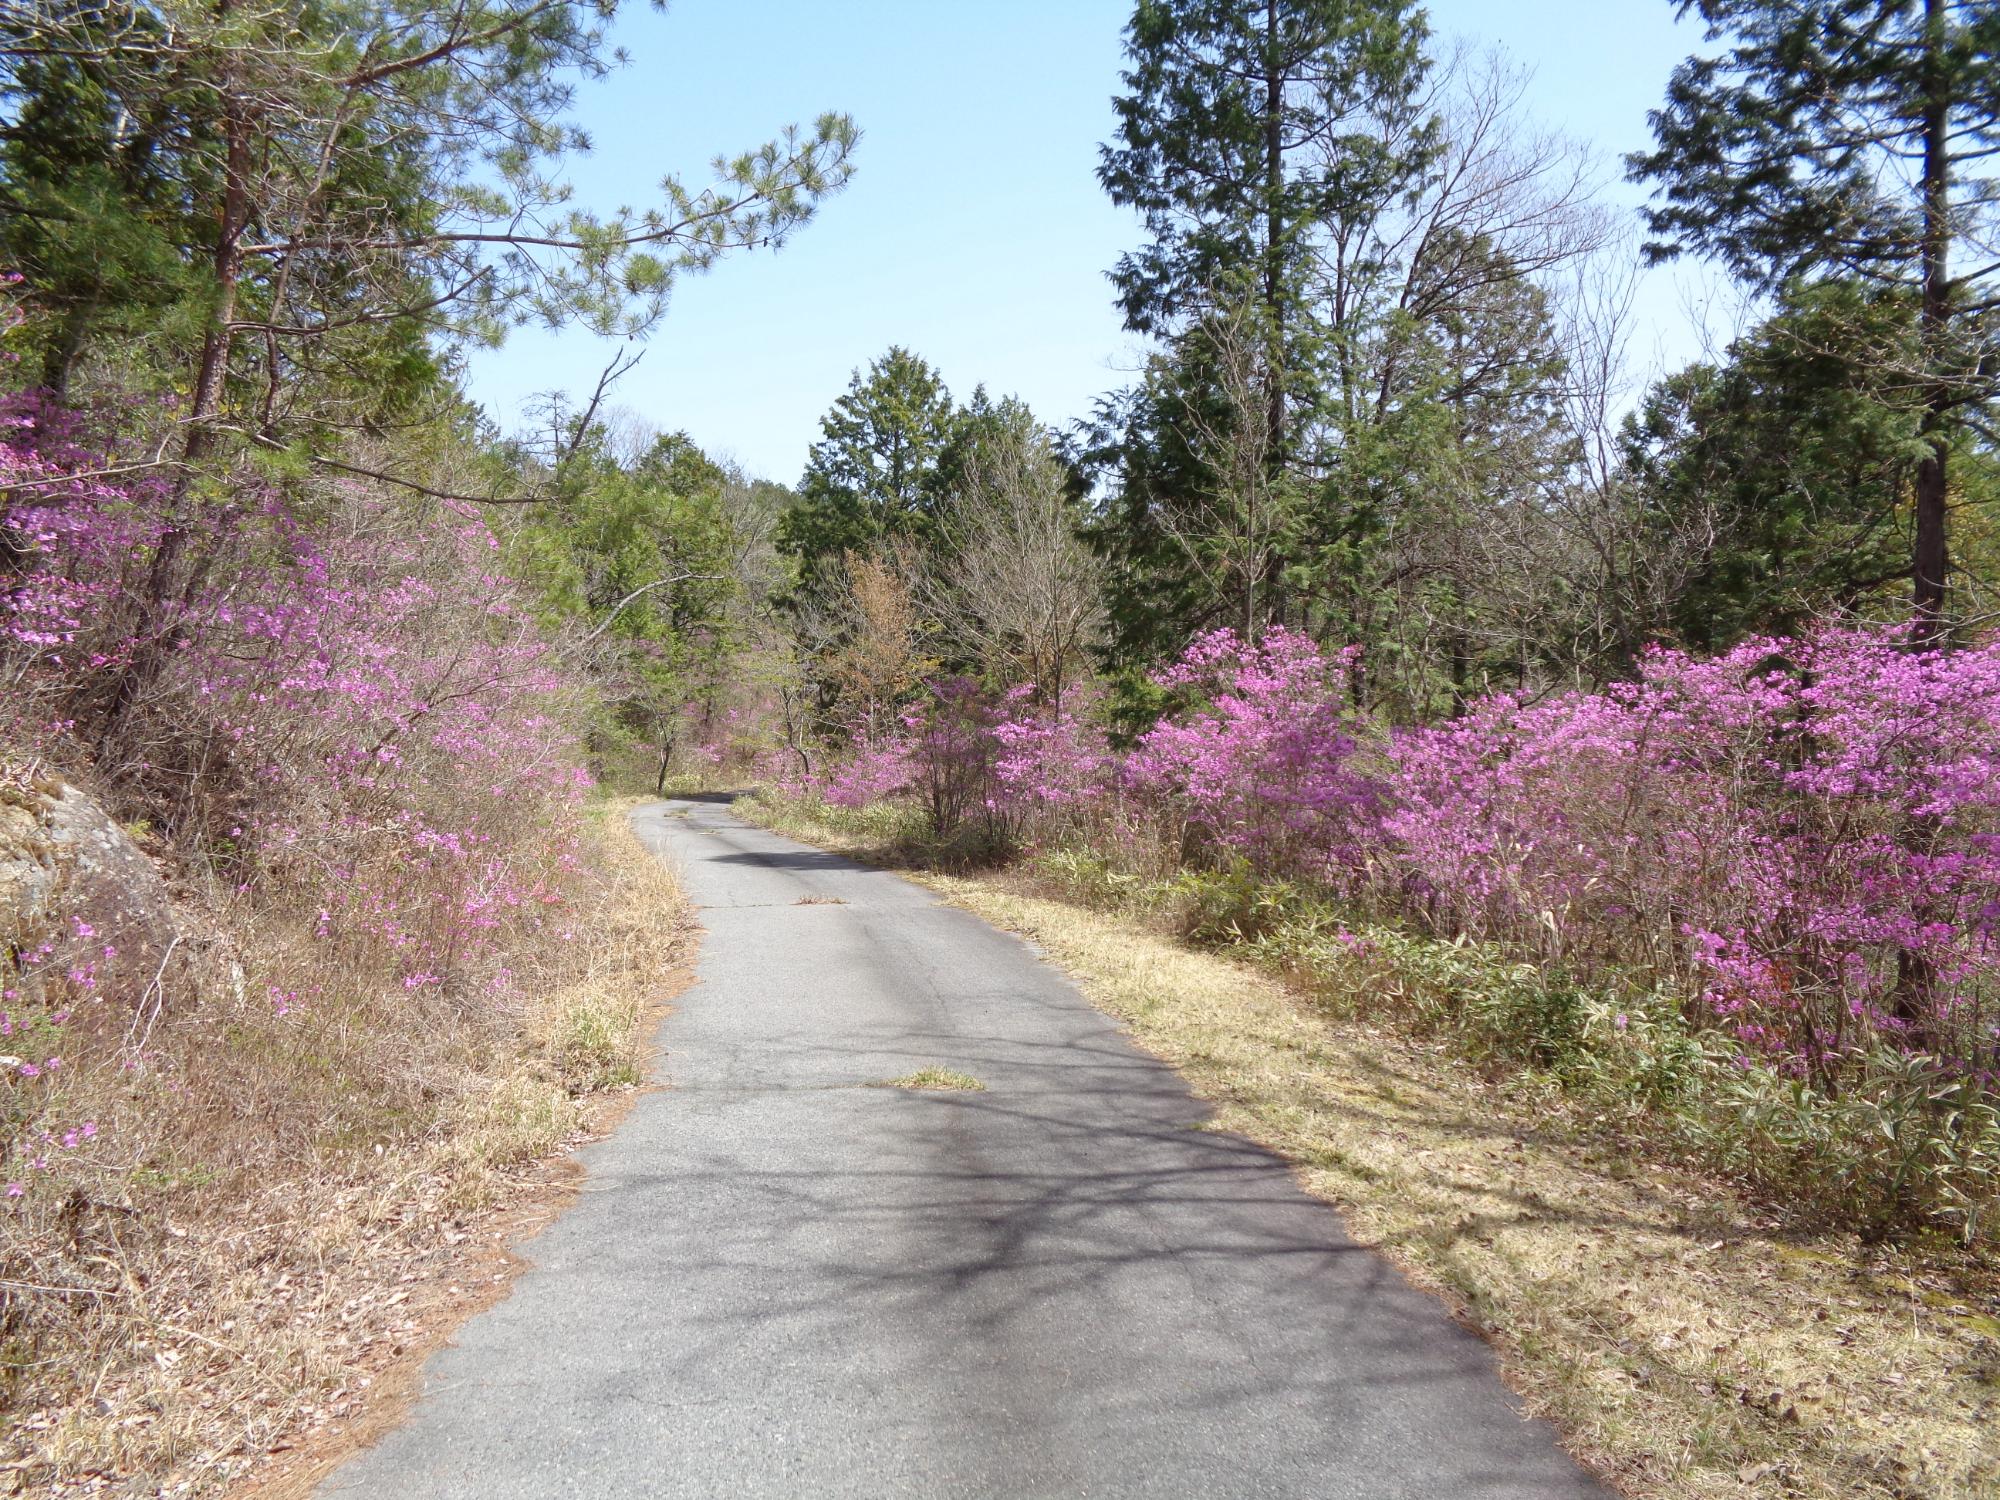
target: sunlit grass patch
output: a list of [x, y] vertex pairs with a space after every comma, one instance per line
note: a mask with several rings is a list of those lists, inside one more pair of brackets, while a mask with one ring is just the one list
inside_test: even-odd
[[915, 1091], [954, 1091], [983, 1092], [986, 1086], [971, 1075], [941, 1066], [925, 1067], [897, 1078], [873, 1083], [869, 1087], [901, 1089]]
[[859, 858], [881, 857], [915, 835], [922, 818], [901, 802], [883, 801], [860, 808], [844, 808], [816, 799], [788, 798], [761, 793], [737, 799], [732, 810], [763, 827]]

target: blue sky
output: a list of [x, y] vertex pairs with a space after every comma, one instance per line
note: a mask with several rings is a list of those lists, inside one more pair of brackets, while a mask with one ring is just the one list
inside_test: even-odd
[[[681, 283], [639, 366], [618, 386], [615, 401], [766, 478], [795, 482], [822, 415], [856, 368], [897, 342], [932, 360], [961, 400], [978, 384], [1023, 398], [1046, 420], [1061, 423], [1086, 414], [1096, 396], [1125, 382], [1139, 351], [1120, 326], [1104, 271], [1140, 238], [1136, 219], [1106, 201], [1094, 180], [1097, 146], [1110, 135], [1129, 0], [869, 0], [839, 7], [820, 0], [677, 0], [664, 16], [634, 2], [615, 32], [632, 65], [581, 92], [577, 114], [595, 145], [570, 171], [582, 204], [643, 204], [666, 171], [698, 182], [710, 157], [761, 142], [783, 124], [835, 108], [853, 114], [863, 133], [854, 182], [780, 253], [745, 256]], [[1647, 143], [1645, 112], [1659, 102], [1669, 71], [1699, 40], [1695, 24], [1675, 25], [1673, 0], [1429, 0], [1434, 31], [1497, 44], [1536, 73], [1526, 105], [1533, 118], [1598, 147], [1614, 184], [1616, 155]], [[581, 331], [520, 330], [501, 350], [473, 356], [471, 391], [504, 426], [516, 424], [525, 400], [552, 389], [587, 391], [613, 346]], [[1649, 361], [1681, 362], [1698, 348], [1688, 314], [1705, 278], [1667, 270], [1647, 277], [1635, 350]], [[1612, 199], [1636, 204], [1638, 191], [1617, 183]]]

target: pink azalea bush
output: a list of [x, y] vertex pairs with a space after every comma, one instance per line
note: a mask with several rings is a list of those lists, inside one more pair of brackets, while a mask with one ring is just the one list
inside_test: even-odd
[[1133, 787], [1169, 808], [1210, 846], [1242, 855], [1259, 871], [1331, 877], [1363, 858], [1379, 813], [1379, 783], [1356, 764], [1359, 746], [1341, 690], [1352, 656], [1327, 656], [1305, 635], [1276, 628], [1252, 644], [1225, 629], [1200, 637], [1155, 682], [1158, 687], [1193, 700], [1190, 708], [1166, 717], [1141, 737], [1125, 768]]
[[1395, 808], [1384, 824], [1402, 863], [1408, 893], [1434, 922], [1449, 929], [1538, 940], [1560, 959], [1589, 966], [1638, 959], [1682, 978], [1694, 1004], [1751, 1052], [1824, 1077], [1848, 1054], [1885, 1041], [1931, 1052], [1992, 1084], [2000, 1009], [1995, 926], [2000, 919], [2000, 644], [1946, 652], [1914, 652], [1896, 632], [1844, 626], [1801, 641], [1752, 640], [1708, 661], [1665, 650], [1648, 654], [1638, 682], [1524, 706], [1503, 698], [1482, 703], [1461, 722], [1403, 736], [1396, 746]]
[[903, 720], [909, 739], [913, 789], [933, 831], [950, 835], [974, 819], [985, 824], [989, 832], [1001, 832], [1002, 806], [995, 794], [995, 769], [999, 748], [995, 733], [1000, 717], [999, 708], [975, 680], [955, 676], [933, 683], [923, 708], [906, 713]]
[[1115, 842], [1143, 815], [1199, 864], [1244, 860], [1254, 872], [1382, 901], [1433, 932], [1508, 940], [1582, 975], [1643, 974], [1686, 993], [1693, 1022], [1722, 1029], [1750, 1056], [1827, 1081], [1847, 1057], [1884, 1044], [1938, 1054], [1960, 1074], [1992, 1081], [1996, 1050], [1995, 944], [2000, 902], [2000, 644], [1946, 652], [1915, 652], [1897, 632], [1849, 625], [1801, 641], [1753, 640], [1709, 661], [1657, 649], [1631, 683], [1529, 703], [1494, 696], [1445, 725], [1390, 734], [1359, 719], [1346, 702], [1352, 658], [1280, 629], [1251, 644], [1224, 630], [1200, 637], [1153, 682], [1180, 702], [1120, 756], [1085, 711], [1039, 708], [1021, 687], [990, 711], [965, 683], [938, 693], [891, 744], [869, 747], [825, 779], [826, 795], [849, 805], [901, 794], [962, 808], [987, 777], [986, 802], [1010, 831], [1036, 842]]
[[[0, 403], [0, 678], [8, 685], [0, 725], [15, 756], [97, 783], [197, 859], [215, 903], [245, 908], [246, 922], [273, 899], [304, 910], [305, 942], [319, 952], [244, 988], [267, 993], [273, 1015], [306, 1019], [324, 999], [325, 976], [374, 975], [394, 995], [490, 993], [507, 985], [506, 955], [524, 924], [559, 930], [577, 852], [576, 806], [589, 783], [570, 727], [570, 689], [515, 585], [496, 570], [497, 541], [470, 510], [442, 504], [420, 518], [364, 487], [343, 482], [306, 492], [245, 477], [185, 528], [196, 561], [150, 618], [130, 607], [181, 499], [157, 473], [119, 480], [116, 445], [91, 433], [97, 421], [26, 396]], [[48, 1075], [62, 1028], [95, 1009], [120, 1018], [92, 1032], [117, 1035], [141, 997], [99, 984], [87, 935], [63, 932], [23, 950], [7, 977], [0, 1027], [36, 1041], [2, 1047]], [[16, 1165], [51, 1159], [32, 1110], [17, 1119]], [[119, 702], [144, 660], [139, 693]]]
[[1151, 683], [1173, 706], [1121, 752], [1085, 698], [1054, 711], [1021, 686], [995, 702], [960, 681], [909, 711], [894, 742], [869, 745], [819, 780], [830, 801], [903, 800], [946, 833], [984, 796], [985, 824], [1085, 901], [1155, 901], [1196, 938], [1249, 944], [1349, 996], [1378, 998], [1487, 1063], [1531, 1067], [1664, 1115], [1661, 1126], [1705, 1160], [1872, 1236], [1919, 1223], [1982, 1233], [2000, 1165], [2000, 642], [1920, 652], [1897, 630], [1847, 624], [1797, 640], [1751, 640], [1709, 660], [1666, 649], [1647, 653], [1635, 681], [1528, 702], [1492, 696], [1438, 727], [1390, 731], [1348, 707], [1353, 658], [1283, 630], [1250, 644], [1226, 630], [1201, 637]]
[[909, 791], [913, 779], [912, 748], [905, 734], [881, 736], [854, 747], [823, 774], [812, 778], [805, 784], [831, 805], [857, 810]]
[[1034, 685], [1025, 683], [1006, 693], [1003, 712], [993, 729], [997, 750], [993, 767], [998, 794], [1017, 806], [1050, 810], [1101, 806], [1113, 789], [1119, 763], [1094, 716], [1100, 705], [1096, 699], [1074, 690], [1059, 708], [1033, 702]]
[[856, 810], [903, 795], [920, 805], [933, 832], [951, 835], [971, 819], [992, 820], [1002, 812], [995, 798], [994, 770], [999, 748], [994, 732], [999, 719], [997, 708], [974, 680], [952, 676], [930, 684], [923, 701], [900, 712], [898, 729], [891, 733], [859, 733], [843, 758], [810, 779], [809, 790], [833, 806]]

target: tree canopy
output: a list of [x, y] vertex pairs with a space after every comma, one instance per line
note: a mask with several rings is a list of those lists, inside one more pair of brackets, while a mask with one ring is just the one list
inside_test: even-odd
[[1754, 285], [1772, 292], [1805, 281], [1851, 280], [1872, 297], [1907, 302], [1910, 320], [1876, 320], [1867, 331], [1894, 335], [1837, 346], [1852, 361], [1894, 371], [1922, 394], [1925, 447], [1911, 464], [1911, 575], [1919, 632], [1928, 638], [1943, 629], [1948, 571], [1949, 458], [1962, 432], [1987, 437], [2000, 368], [1994, 356], [1996, 181], [1990, 166], [2000, 129], [2000, 12], [1979, 0], [1685, 0], [1681, 12], [1700, 14], [1717, 54], [1689, 58], [1673, 74], [1664, 107], [1651, 115], [1657, 147], [1629, 158], [1632, 176], [1657, 188], [1648, 253], [1656, 260], [1691, 251], [1716, 257]]
[[819, 560], [870, 550], [882, 541], [905, 538], [927, 541], [937, 536], [943, 465], [956, 431], [956, 409], [939, 373], [921, 357], [894, 345], [863, 372], [856, 369], [845, 392], [821, 420], [822, 438], [814, 444], [798, 489], [799, 500], [780, 520], [779, 547], [809, 571]]

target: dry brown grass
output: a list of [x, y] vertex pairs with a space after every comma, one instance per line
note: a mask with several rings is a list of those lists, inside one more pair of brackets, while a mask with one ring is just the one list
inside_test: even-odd
[[[109, 1065], [75, 1068], [66, 1107], [104, 1119], [107, 1153], [74, 1172], [66, 1199], [44, 1193], [0, 1223], [6, 1297], [0, 1363], [7, 1422], [0, 1490], [49, 1495], [211, 1493], [280, 1451], [313, 1456], [380, 1417], [379, 1392], [455, 1318], [505, 1289], [507, 1239], [549, 1209], [565, 1178], [551, 1160], [590, 1133], [642, 1077], [644, 1036], [670, 986], [688, 926], [672, 876], [632, 838], [620, 806], [605, 806], [592, 821], [566, 927], [521, 943], [508, 996], [388, 996], [364, 984], [315, 1015], [275, 1017], [267, 1000], [223, 985], [160, 1027], [156, 1054], [138, 1076]], [[257, 953], [257, 982], [285, 966], [285, 928], [268, 922], [244, 933], [278, 950]]]
[[[917, 874], [963, 907], [1032, 939], [1147, 1049], [1174, 1065], [1217, 1110], [1213, 1128], [1241, 1132], [1289, 1158], [1309, 1190], [1339, 1206], [1354, 1238], [1378, 1249], [1492, 1340], [1529, 1407], [1556, 1422], [1571, 1450], [1629, 1494], [1661, 1500], [1747, 1500], [1774, 1496], [1981, 1500], [2000, 1493], [2000, 1271], [1943, 1249], [1891, 1251], [1843, 1237], [1793, 1234], [1729, 1185], [1688, 1172], [1553, 1096], [1522, 1093], [1396, 1031], [1342, 1018], [1265, 970], [1186, 946], [1135, 917], [1055, 900], [1014, 876], [972, 880]], [[745, 810], [784, 831], [861, 858], [893, 858], [888, 819], [847, 816], [821, 824], [799, 806], [752, 804]]]

